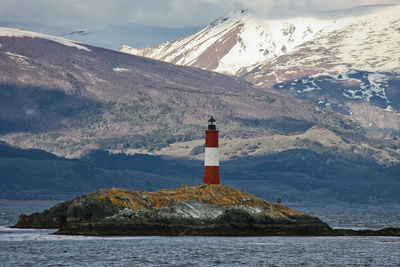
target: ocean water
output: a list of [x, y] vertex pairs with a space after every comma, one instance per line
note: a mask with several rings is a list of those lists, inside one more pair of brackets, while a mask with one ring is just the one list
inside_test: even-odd
[[[157, 237], [96, 237], [51, 235], [55, 230], [12, 229], [8, 227], [16, 222], [19, 214], [42, 210], [51, 206], [44, 204], [26, 205], [0, 204], [0, 266], [400, 266], [400, 237], [394, 237]], [[311, 209], [305, 211], [324, 220], [334, 227], [339, 228], [366, 228], [375, 229], [391, 226], [400, 227], [400, 211], [353, 211], [315, 210]]]

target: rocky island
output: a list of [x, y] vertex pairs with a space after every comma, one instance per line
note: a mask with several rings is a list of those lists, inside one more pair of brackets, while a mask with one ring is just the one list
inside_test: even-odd
[[21, 215], [14, 228], [55, 228], [59, 229], [56, 234], [86, 235], [154, 235], [169, 236], [190, 235], [213, 236], [313, 236], [342, 235], [400, 235], [400, 228], [387, 228], [376, 231], [369, 230], [357, 231], [344, 229], [334, 230], [328, 225], [317, 218], [312, 217], [302, 212], [277, 204], [266, 201], [242, 190], [227, 186], [221, 185], [202, 184], [197, 186], [184, 186], [174, 189], [164, 189], [153, 192], [137, 191], [113, 188], [103, 189], [60, 203], [41, 213], [34, 213], [30, 215]]

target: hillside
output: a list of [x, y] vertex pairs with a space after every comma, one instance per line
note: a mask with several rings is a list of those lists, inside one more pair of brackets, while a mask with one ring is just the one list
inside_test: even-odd
[[[240, 188], [272, 202], [281, 197], [285, 205], [300, 206], [378, 207], [398, 208], [400, 202], [398, 174], [400, 170], [400, 166], [384, 167], [365, 159], [358, 159], [347, 160], [327, 152], [319, 151], [319, 154], [306, 149], [289, 149], [272, 155], [244, 156], [223, 161], [221, 165], [221, 177], [222, 184]], [[116, 187], [134, 190], [156, 190], [176, 187], [183, 184], [196, 185], [202, 183], [203, 161], [199, 160], [138, 154], [130, 155], [122, 154], [111, 154], [105, 151], [94, 151], [79, 159], [68, 159], [59, 157], [44, 151], [32, 149], [22, 150], [0, 142], [0, 199], [32, 200], [30, 199], [53, 200], [69, 199], [85, 193], [107, 187]]]
[[[0, 199], [23, 200], [56, 200], [72, 198], [78, 195], [104, 187], [110, 187], [114, 186], [142, 190], [156, 190], [162, 187], [178, 186], [191, 179], [193, 170], [188, 171], [186, 166], [181, 166], [176, 160], [164, 160], [160, 158], [143, 155], [136, 155], [128, 157], [117, 155], [113, 157], [106, 152], [94, 152], [81, 159], [66, 159], [41, 150], [32, 149], [22, 150], [0, 142]], [[175, 172], [172, 177], [166, 166], [173, 166], [183, 170], [178, 176]], [[159, 168], [154, 168], [155, 164]]]
[[1, 29], [0, 68], [1, 97], [0, 116], [2, 140], [20, 147], [34, 147], [43, 149], [61, 156], [76, 157], [92, 149], [141, 149], [145, 151], [156, 150], [175, 142], [202, 139], [205, 124], [210, 115], [214, 115], [218, 121], [223, 138], [243, 137], [248, 138], [274, 134], [287, 134], [303, 132], [314, 125], [320, 125], [357, 138], [362, 134], [352, 121], [334, 112], [322, 109], [311, 103], [297, 99], [275, 91], [258, 89], [241, 80], [227, 76], [192, 68], [183, 67], [73, 42], [63, 39], [10, 29]]

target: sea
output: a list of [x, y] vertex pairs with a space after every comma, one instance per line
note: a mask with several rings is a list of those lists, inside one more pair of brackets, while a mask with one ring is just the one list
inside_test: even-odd
[[[9, 227], [17, 222], [19, 214], [28, 214], [48, 208], [55, 203], [0, 203], [0, 266], [184, 266], [400, 266], [400, 237], [192, 237], [188, 236], [180, 237], [162, 237], [158, 236], [142, 237], [98, 237], [54, 235], [55, 230], [19, 229]], [[400, 227], [400, 211], [386, 210], [340, 210], [308, 208], [304, 207], [298, 209], [323, 220], [334, 228], [373, 229], [378, 229], [386, 227]]]

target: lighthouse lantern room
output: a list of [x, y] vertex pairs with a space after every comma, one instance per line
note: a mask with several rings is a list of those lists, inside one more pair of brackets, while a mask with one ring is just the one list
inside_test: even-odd
[[219, 132], [216, 127], [216, 123], [215, 118], [211, 117], [208, 122], [208, 128], [205, 132], [205, 154], [204, 169], [204, 173], [203, 184], [220, 184], [219, 165], [219, 159], [218, 136]]

